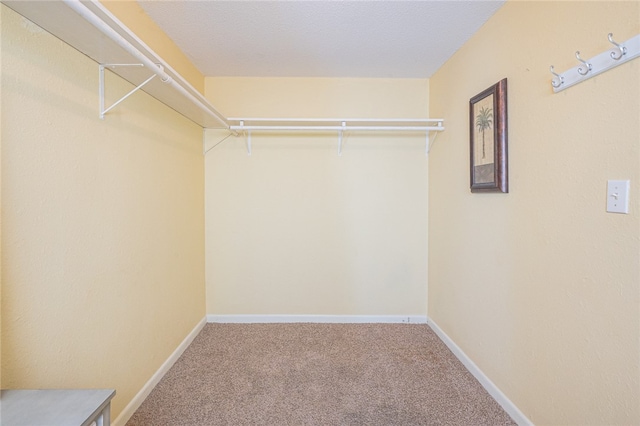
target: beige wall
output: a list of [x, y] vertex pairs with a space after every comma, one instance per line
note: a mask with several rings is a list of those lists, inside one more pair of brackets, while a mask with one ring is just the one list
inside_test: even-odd
[[[204, 316], [204, 221], [202, 132], [199, 127], [140, 91], [132, 96], [101, 121], [98, 117], [98, 64], [22, 18], [2, 5], [2, 168], [2, 388], [95, 387], [115, 388], [118, 392], [111, 409], [114, 419]], [[108, 104], [132, 87], [108, 72]]]
[[204, 76], [185, 55], [182, 51], [157, 25], [135, 1], [129, 0], [100, 0], [102, 4], [151, 48], [155, 52], [196, 89], [204, 94]]
[[[640, 2], [508, 2], [473, 38], [430, 79], [430, 113], [445, 118], [447, 129], [435, 144], [430, 157], [429, 286], [429, 315], [535, 424], [640, 424], [639, 358], [640, 350], [640, 191], [640, 60], [635, 60], [555, 95], [551, 92], [549, 65], [562, 72], [576, 65], [574, 53], [579, 48], [587, 59], [609, 48], [607, 34], [612, 31], [619, 42], [640, 33]], [[471, 194], [469, 190], [468, 99], [503, 78], [508, 77], [510, 194]], [[630, 215], [605, 213], [607, 179], [631, 179]]]
[[[427, 161], [424, 150], [424, 135], [348, 135], [341, 158], [337, 156], [338, 134], [276, 134], [264, 135], [253, 134], [252, 139], [252, 157], [247, 156], [244, 138], [230, 138], [209, 152], [205, 161], [207, 313], [219, 314], [426, 315], [427, 233]], [[287, 78], [206, 78], [206, 95], [226, 116], [281, 117], [338, 117], [419, 118], [428, 116], [428, 80]], [[225, 136], [218, 131], [205, 131], [206, 146], [210, 147]]]

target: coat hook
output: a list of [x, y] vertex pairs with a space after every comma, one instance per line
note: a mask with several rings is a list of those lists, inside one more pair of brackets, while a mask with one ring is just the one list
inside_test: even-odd
[[550, 66], [550, 71], [556, 78], [557, 76], [557, 80], [553, 79], [552, 80], [552, 86], [555, 88], [557, 88], [564, 84], [564, 77], [556, 73], [554, 69], [554, 65]]
[[585, 65], [586, 67], [584, 70], [583, 67], [579, 67], [577, 71], [578, 71], [578, 73], [584, 76], [588, 74], [592, 69], [592, 64], [587, 62], [580, 58], [580, 52], [578, 51], [577, 50], [575, 55], [578, 60], [579, 61]]
[[619, 51], [619, 55], [616, 55], [616, 52], [611, 52], [610, 55], [612, 59], [617, 60], [621, 59], [626, 53], [627, 51], [626, 47], [622, 46], [614, 41], [612, 37], [613, 37], [613, 33], [608, 33], [608, 38], [609, 42], [613, 44]]

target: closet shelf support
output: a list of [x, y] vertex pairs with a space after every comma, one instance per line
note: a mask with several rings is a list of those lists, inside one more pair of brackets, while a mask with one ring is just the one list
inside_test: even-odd
[[429, 153], [439, 133], [440, 132], [435, 132], [433, 138], [430, 138], [430, 133], [428, 132], [426, 132], [426, 145], [425, 154], [428, 156]]
[[[225, 117], [216, 111], [201, 94], [194, 89], [179, 75], [147, 46], [130, 30], [112, 14], [97, 0], [61, 0], [67, 7], [88, 22], [129, 55], [159, 77], [165, 83], [167, 87], [171, 87], [198, 109], [205, 113], [206, 119], [189, 112], [187, 108], [174, 106], [180, 103], [161, 101], [206, 128], [205, 122], [210, 117], [228, 129], [228, 123]], [[19, 8], [28, 12], [36, 10], [41, 11], [45, 4], [55, 5], [59, 2], [25, 2], [13, 1]], [[100, 63], [100, 50], [88, 53], [82, 43], [67, 42]], [[160, 99], [155, 93], [160, 93], [156, 85], [149, 94]], [[158, 63], [164, 64], [171, 74], [167, 73], [164, 66]], [[144, 86], [148, 81], [142, 83], [139, 87]], [[149, 91], [155, 85], [149, 85]], [[29, 6], [30, 3], [34, 3], [34, 6]], [[54, 20], [53, 26], [57, 28]], [[26, 3], [27, 6], [19, 6]], [[61, 37], [64, 41], [67, 37]]]
[[99, 64], [99, 103], [100, 119], [104, 120], [104, 117], [107, 112], [111, 110], [133, 94], [139, 90], [157, 76], [157, 74], [153, 74], [143, 82], [137, 86], [107, 108], [105, 108], [105, 77], [104, 72], [105, 68], [109, 68], [113, 69], [117, 67], [144, 67], [144, 64]]
[[346, 127], [346, 122], [342, 122], [341, 125], [342, 129], [338, 132], [338, 156], [342, 156], [343, 138], [343, 134], [344, 130]]

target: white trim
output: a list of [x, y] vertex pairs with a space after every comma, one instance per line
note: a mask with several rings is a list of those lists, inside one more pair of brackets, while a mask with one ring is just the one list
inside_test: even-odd
[[427, 324], [427, 317], [420, 315], [221, 315], [209, 314], [207, 317], [207, 322], [212, 323], [396, 323], [423, 324]]
[[178, 359], [206, 324], [206, 318], [203, 318], [186, 337], [141, 389], [112, 423], [113, 426], [125, 426], [126, 423], [140, 406], [158, 383]]
[[501, 406], [518, 425], [523, 426], [532, 426], [533, 424], [518, 408], [480, 369], [462, 350], [431, 318], [428, 318], [428, 324], [432, 329], [469, 371], [480, 383], [487, 391]]

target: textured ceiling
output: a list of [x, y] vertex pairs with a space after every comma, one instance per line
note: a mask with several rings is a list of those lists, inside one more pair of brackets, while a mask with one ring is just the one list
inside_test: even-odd
[[205, 76], [335, 77], [428, 78], [457, 50], [503, 5], [505, 1], [290, 1], [192, 1], [178, 0], [160, 1], [142, 0], [138, 2], [146, 12], [188, 56]]

